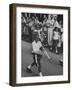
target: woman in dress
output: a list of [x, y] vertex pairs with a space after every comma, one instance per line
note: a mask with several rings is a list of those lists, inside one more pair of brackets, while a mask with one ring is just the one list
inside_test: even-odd
[[48, 19], [46, 23], [47, 23], [48, 31], [48, 44], [51, 48], [52, 44], [52, 40], [53, 34], [54, 22], [53, 15], [49, 14], [48, 17]]

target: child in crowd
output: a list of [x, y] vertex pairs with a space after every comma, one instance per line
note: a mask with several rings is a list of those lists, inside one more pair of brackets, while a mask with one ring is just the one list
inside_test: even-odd
[[27, 66], [27, 70], [30, 72], [31, 72], [31, 68], [35, 65], [38, 67], [39, 75], [42, 76], [41, 67], [41, 61], [43, 49], [41, 42], [40, 40], [39, 42], [38, 33], [36, 33], [35, 39], [32, 43], [32, 48], [33, 50], [32, 51], [34, 62], [31, 64]]
[[60, 41], [60, 29], [57, 27], [55, 27], [53, 31], [53, 44], [51, 48], [50, 47], [51, 50], [55, 49], [55, 52], [58, 53], [58, 44]]
[[41, 67], [41, 60], [43, 53], [44, 53], [48, 60], [51, 60], [51, 58], [47, 52], [42, 45], [42, 44], [39, 38], [38, 32], [35, 32], [34, 38], [35, 38], [33, 42], [32, 43], [32, 48], [33, 50], [32, 51], [34, 62], [31, 64], [27, 66], [27, 71], [31, 72], [31, 68], [35, 65], [38, 67], [39, 75], [42, 76]]

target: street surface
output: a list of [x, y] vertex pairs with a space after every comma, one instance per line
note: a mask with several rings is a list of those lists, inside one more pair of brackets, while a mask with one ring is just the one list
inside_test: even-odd
[[[44, 55], [43, 56], [41, 60], [42, 70], [43, 77], [44, 76], [49, 76], [62, 75], [63, 73], [63, 66], [60, 65], [59, 60], [61, 56], [62, 55], [58, 55], [52, 52], [50, 52], [46, 47], [46, 50], [52, 59], [50, 62], [47, 57]], [[31, 45], [32, 44], [24, 41], [22, 41], [21, 46], [21, 61], [22, 59], [21, 64], [22, 64], [21, 67], [21, 76], [24, 77], [28, 77], [39, 76], [38, 69], [36, 66], [33, 66], [32, 69], [32, 73], [30, 73], [26, 71], [26, 67], [33, 62], [33, 59], [31, 51], [32, 51]]]

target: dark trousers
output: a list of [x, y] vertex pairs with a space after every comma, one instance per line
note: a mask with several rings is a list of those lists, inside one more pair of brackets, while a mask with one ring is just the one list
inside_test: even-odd
[[53, 40], [52, 50], [53, 48], [54, 50], [57, 45], [59, 41], [57, 40]]
[[[41, 62], [40, 61], [42, 57], [42, 55], [33, 53], [32, 52], [34, 61], [31, 65], [32, 66], [36, 65], [38, 67], [38, 71], [41, 72]], [[37, 62], [36, 60], [37, 57]]]

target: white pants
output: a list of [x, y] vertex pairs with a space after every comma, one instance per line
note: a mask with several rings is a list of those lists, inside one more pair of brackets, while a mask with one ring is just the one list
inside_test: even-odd
[[52, 41], [53, 33], [53, 28], [48, 28], [48, 45], [52, 46], [50, 45], [52, 45]]

